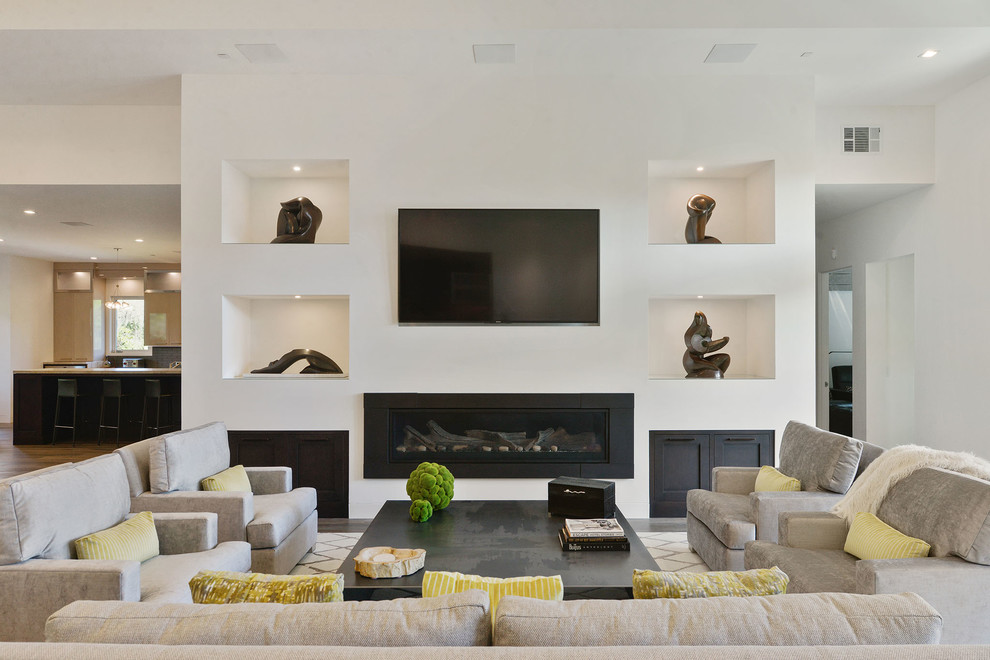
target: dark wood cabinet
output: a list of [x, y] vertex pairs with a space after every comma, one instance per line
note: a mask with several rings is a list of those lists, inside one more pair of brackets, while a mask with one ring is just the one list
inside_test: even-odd
[[348, 431], [282, 431], [227, 430], [232, 465], [240, 464], [247, 467], [286, 466], [292, 469], [292, 488], [303, 486], [314, 487], [317, 492], [317, 511], [320, 518], [348, 518], [348, 457], [349, 435]]
[[774, 464], [774, 430], [727, 431], [703, 430], [693, 431], [680, 430], [676, 431], [650, 431], [650, 517], [682, 517], [686, 515], [685, 499], [687, 491], [695, 488], [711, 489], [711, 468], [718, 466], [740, 466], [755, 467]]

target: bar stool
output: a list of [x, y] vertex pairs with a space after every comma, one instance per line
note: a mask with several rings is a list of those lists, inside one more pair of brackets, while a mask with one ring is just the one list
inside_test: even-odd
[[[145, 379], [144, 401], [142, 411], [141, 438], [152, 437], [146, 434], [146, 430], [154, 430], [154, 435], [160, 435], [163, 429], [178, 427], [172, 424], [162, 424], [161, 420], [163, 403], [167, 405], [168, 413], [166, 421], [171, 421], [172, 405], [172, 394], [162, 394], [160, 379]], [[154, 408], [155, 414], [154, 424], [149, 424], [149, 404]]]
[[[60, 379], [57, 380], [57, 388], [55, 412], [51, 445], [55, 444], [57, 433], [59, 429], [70, 429], [72, 432], [72, 446], [74, 447], [75, 443], [78, 391], [78, 383], [76, 379]], [[60, 419], [63, 399], [70, 399], [72, 407], [71, 425], [60, 424]]]
[[[100, 411], [97, 442], [98, 447], [101, 443], [104, 430], [115, 430], [115, 446], [120, 447], [120, 430], [123, 405], [123, 400], [127, 396], [122, 394], [122, 385], [120, 379], [111, 379], [103, 378], [100, 404]], [[115, 416], [110, 420], [106, 420], [106, 409], [108, 401], [115, 404]]]

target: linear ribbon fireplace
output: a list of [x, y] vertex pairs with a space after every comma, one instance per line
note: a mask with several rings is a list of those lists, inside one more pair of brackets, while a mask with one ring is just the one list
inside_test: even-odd
[[364, 397], [365, 419], [365, 478], [405, 478], [419, 462], [430, 461], [446, 464], [458, 477], [517, 478], [576, 476], [590, 478], [631, 478], [633, 474], [633, 394], [527, 394], [521, 393], [471, 394], [367, 393]]

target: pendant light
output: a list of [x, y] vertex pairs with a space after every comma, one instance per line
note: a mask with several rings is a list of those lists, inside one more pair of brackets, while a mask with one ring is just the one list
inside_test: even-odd
[[[120, 300], [120, 286], [118, 281], [115, 287], [115, 295], [105, 303], [105, 307], [112, 310], [118, 310], [130, 307], [130, 304], [124, 300]], [[116, 262], [119, 267], [119, 254], [120, 248], [114, 248], [116, 255]]]

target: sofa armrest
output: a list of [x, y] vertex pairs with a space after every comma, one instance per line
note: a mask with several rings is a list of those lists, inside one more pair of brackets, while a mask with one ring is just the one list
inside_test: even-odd
[[848, 530], [847, 524], [844, 518], [827, 512], [784, 512], [779, 515], [779, 538], [778, 543], [783, 546], [798, 548], [821, 549], [843, 549]]
[[136, 497], [131, 498], [131, 512], [150, 511], [155, 514], [165, 513], [211, 512], [218, 515], [218, 542], [246, 540], [246, 526], [254, 517], [253, 493], [224, 491], [177, 491], [168, 493], [156, 494], [146, 492]]
[[0, 641], [43, 641], [45, 620], [55, 611], [78, 599], [140, 601], [140, 563], [135, 561], [89, 560], [58, 560], [35, 559], [17, 564], [0, 566], [0, 627]]
[[990, 609], [990, 566], [971, 563], [956, 557], [928, 557], [907, 559], [861, 560], [856, 563], [856, 590], [862, 593], [890, 593], [915, 592], [942, 614], [943, 621], [942, 644], [990, 644], [990, 628], [986, 623], [987, 613]]
[[191, 512], [189, 513], [159, 513], [153, 514], [156, 531], [158, 536], [160, 553], [166, 555], [206, 551], [215, 548], [218, 542], [218, 515], [211, 512]]
[[827, 512], [844, 496], [832, 493], [797, 491], [799, 492], [754, 492], [750, 494], [751, 512], [751, 519], [756, 522], [757, 540], [777, 541], [779, 537], [779, 517], [782, 512]]
[[760, 468], [727, 466], [720, 466], [712, 469], [712, 491], [724, 493], [745, 495], [753, 492]]
[[289, 492], [292, 488], [291, 467], [246, 467], [245, 469], [254, 494], [262, 495], [284, 493]]

